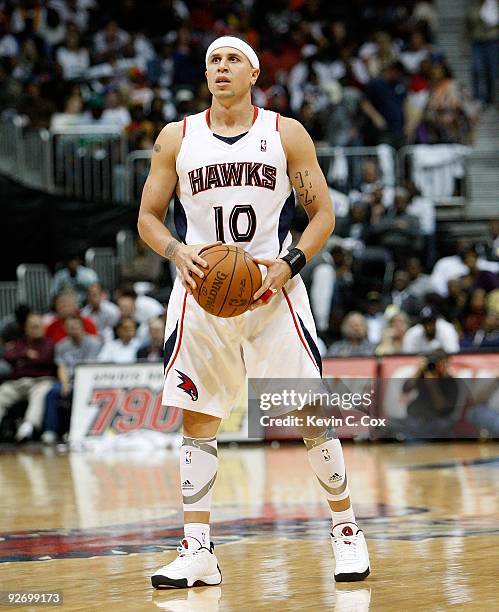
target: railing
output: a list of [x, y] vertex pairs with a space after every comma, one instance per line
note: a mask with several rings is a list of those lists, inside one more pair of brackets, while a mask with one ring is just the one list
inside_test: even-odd
[[[22, 117], [15, 116], [0, 121], [0, 172], [24, 184], [47, 192], [90, 201], [117, 202], [138, 206], [143, 188], [149, 170], [151, 150], [138, 150], [127, 153], [126, 135], [113, 127], [85, 125], [53, 130], [35, 130], [25, 126]], [[331, 186], [346, 193], [359, 187], [362, 181], [362, 166], [366, 159], [373, 159], [378, 167], [380, 183], [392, 187], [412, 179], [423, 193], [440, 204], [464, 205], [469, 193], [469, 170], [467, 160], [472, 149], [459, 145], [422, 145], [406, 146], [397, 151], [388, 144], [374, 147], [318, 147], [317, 151], [320, 164]]]

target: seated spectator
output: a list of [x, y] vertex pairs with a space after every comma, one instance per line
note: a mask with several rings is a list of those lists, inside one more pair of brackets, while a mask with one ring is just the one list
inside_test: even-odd
[[69, 97], [66, 100], [63, 113], [54, 113], [51, 118], [50, 128], [54, 130], [74, 126], [81, 125], [84, 120], [84, 116], [82, 112], [83, 108], [83, 102], [80, 96], [74, 94]]
[[13, 315], [8, 316], [1, 320], [0, 325], [0, 344], [5, 344], [16, 340], [20, 340], [23, 336], [27, 318], [32, 312], [31, 307], [26, 304], [17, 305]]
[[460, 317], [460, 326], [463, 334], [469, 336], [475, 334], [483, 325], [487, 314], [486, 301], [486, 293], [484, 289], [478, 288], [468, 292], [467, 301]]
[[97, 59], [105, 57], [108, 53], [118, 53], [123, 49], [130, 39], [130, 35], [124, 30], [120, 29], [116, 21], [109, 21], [105, 27], [105, 28], [97, 32], [94, 38], [94, 45], [97, 55]]
[[471, 250], [464, 255], [464, 263], [468, 269], [466, 273], [461, 276], [461, 286], [468, 292], [472, 292], [477, 289], [481, 289], [487, 293], [499, 288], [499, 274], [487, 270], [479, 269], [478, 264], [478, 256], [476, 252]]
[[461, 340], [461, 349], [482, 348], [492, 348], [499, 349], [499, 313], [494, 311], [490, 310], [482, 322], [480, 326], [476, 331], [469, 333], [464, 333], [463, 337]]
[[365, 246], [365, 242], [369, 232], [369, 220], [370, 212], [368, 204], [360, 200], [352, 203], [347, 217], [336, 220], [335, 234], [343, 238], [349, 238], [359, 243], [360, 246]]
[[421, 312], [420, 322], [409, 329], [406, 333], [403, 340], [403, 352], [417, 354], [429, 353], [438, 349], [442, 349], [448, 353], [455, 353], [459, 351], [459, 346], [458, 335], [453, 325], [438, 315], [435, 309], [431, 306], [425, 306]]
[[408, 286], [409, 293], [417, 298], [424, 298], [429, 294], [434, 292], [435, 290], [430, 276], [424, 273], [422, 269], [421, 260], [417, 257], [412, 256], [407, 259], [405, 269], [409, 276], [409, 288]]
[[106, 298], [102, 288], [98, 283], [94, 283], [87, 288], [87, 294], [86, 305], [81, 311], [82, 315], [91, 319], [96, 326], [99, 334], [104, 341], [114, 339], [114, 329], [121, 317], [121, 312], [118, 306]]
[[18, 442], [30, 439], [33, 435], [34, 431], [41, 428], [45, 411], [45, 397], [53, 383], [54, 369], [54, 343], [49, 339], [44, 337], [42, 319], [40, 315], [32, 313], [27, 316], [24, 331], [24, 336], [20, 339], [7, 344], [3, 359], [12, 365], [11, 379], [0, 386], [0, 421], [6, 410], [17, 402], [23, 400], [28, 400], [28, 406], [23, 420], [16, 433], [15, 438]]
[[359, 54], [366, 63], [371, 78], [378, 78], [383, 69], [394, 63], [398, 58], [398, 51], [396, 46], [393, 42], [389, 33], [384, 31], [379, 31], [374, 33], [374, 41], [366, 43], [360, 49]]
[[352, 292], [354, 281], [352, 270], [352, 261], [350, 253], [338, 244], [334, 244], [329, 253], [323, 253], [323, 261], [313, 269], [310, 293], [312, 309], [317, 322], [317, 329], [322, 333], [326, 332], [330, 323], [331, 313], [333, 309], [343, 318], [344, 313], [350, 308], [352, 300]]
[[410, 290], [410, 277], [407, 271], [402, 269], [399, 269], [395, 271], [393, 276], [390, 297], [391, 304], [395, 305], [412, 317], [417, 316], [421, 309], [424, 303], [424, 297], [414, 295]]
[[459, 90], [457, 83], [453, 78], [451, 70], [445, 62], [433, 65], [431, 76], [430, 94], [423, 117], [423, 124], [426, 131], [426, 136], [417, 140], [425, 144], [448, 143], [461, 143], [465, 144], [470, 142], [470, 118], [466, 113], [466, 109], [463, 103], [463, 94]]
[[139, 324], [143, 323], [155, 318], [162, 316], [164, 313], [164, 307], [156, 300], [150, 296], [142, 295], [138, 295], [131, 287], [123, 287], [117, 290], [116, 295], [116, 301], [124, 317], [131, 317]]
[[352, 311], [348, 314], [344, 320], [341, 328], [343, 339], [332, 344], [327, 351], [327, 356], [337, 357], [360, 356], [366, 356], [373, 355], [375, 351], [375, 346], [367, 339], [367, 323], [363, 315], [359, 312]]
[[374, 221], [371, 227], [371, 240], [375, 245], [384, 247], [390, 251], [397, 262], [401, 265], [412, 253], [420, 251], [422, 244], [422, 240], [420, 227], [418, 219], [407, 212], [408, 200], [408, 194], [406, 190], [402, 188], [398, 188], [395, 193], [394, 207], [390, 209], [382, 216]]
[[381, 294], [376, 291], [370, 291], [366, 297], [364, 311], [364, 316], [367, 324], [368, 332], [368, 341], [375, 345], [380, 342], [384, 323], [383, 311], [384, 309]]
[[136, 254], [132, 259], [125, 262], [121, 268], [121, 279], [125, 282], [149, 282], [157, 285], [162, 272], [162, 258], [150, 248], [141, 238], [137, 236], [136, 241]]
[[65, 80], [73, 80], [81, 77], [90, 66], [90, 57], [88, 49], [82, 45], [80, 34], [78, 30], [75, 26], [68, 26], [65, 42], [63, 46], [59, 47], [56, 53], [56, 62], [61, 65], [63, 72], [63, 76]]
[[448, 282], [448, 292], [447, 297], [440, 302], [440, 310], [447, 320], [451, 322], [454, 326], [459, 327], [459, 322], [467, 302], [467, 295], [463, 288], [459, 279], [450, 279]]
[[376, 354], [380, 356], [385, 355], [396, 354], [403, 353], [403, 338], [409, 327], [409, 318], [405, 312], [399, 310], [398, 308], [388, 307], [384, 316], [386, 325], [383, 331], [381, 340], [376, 349]]
[[406, 71], [410, 74], [414, 74], [419, 68], [422, 61], [430, 57], [431, 53], [431, 47], [425, 39], [424, 34], [420, 29], [415, 29], [410, 33], [409, 42], [406, 50], [401, 53], [400, 60]]
[[[466, 254], [473, 249], [469, 240], [465, 239], [459, 239], [456, 244], [456, 254], [444, 257], [438, 260], [435, 265], [432, 272], [431, 279], [436, 292], [446, 298], [448, 287], [448, 281], [454, 278], [458, 278], [469, 273], [469, 268], [464, 262]], [[499, 273], [499, 262], [489, 261], [479, 257], [476, 263], [477, 270], [488, 270], [495, 273]]]
[[148, 344], [144, 346], [137, 351], [137, 359], [153, 362], [162, 361], [164, 353], [165, 320], [161, 318], [153, 319], [149, 321], [149, 340]]
[[47, 444], [53, 444], [62, 432], [59, 405], [60, 398], [70, 399], [73, 387], [75, 367], [79, 364], [96, 359], [102, 344], [98, 337], [85, 333], [81, 318], [70, 314], [64, 321], [66, 337], [55, 345], [55, 363], [57, 367], [57, 382], [53, 384], [48, 393], [46, 403], [46, 411], [44, 427], [45, 430], [42, 435], [42, 441]]
[[123, 317], [116, 327], [117, 339], [106, 342], [99, 353], [97, 359], [101, 362], [126, 364], [124, 363], [135, 363], [137, 356], [137, 352], [141, 343], [136, 335], [137, 329], [137, 325], [135, 320], [129, 317]]
[[56, 295], [53, 302], [55, 315], [46, 327], [45, 335], [55, 343], [58, 342], [67, 336], [65, 325], [66, 318], [70, 316], [78, 316], [82, 322], [86, 333], [93, 335], [97, 335], [97, 329], [92, 320], [88, 317], [80, 315], [78, 303], [75, 294], [70, 291], [65, 290]]
[[123, 104], [120, 93], [116, 91], [111, 91], [106, 96], [104, 102], [104, 110], [102, 116], [102, 121], [107, 125], [112, 125], [121, 130], [125, 129], [131, 123], [131, 117], [128, 108]]
[[63, 290], [69, 289], [75, 292], [81, 305], [86, 297], [86, 293], [89, 286], [100, 281], [96, 273], [93, 269], [81, 265], [81, 259], [76, 255], [71, 255], [64, 261], [64, 267], [57, 271], [54, 275], [52, 283], [52, 294], [54, 295], [59, 293]]

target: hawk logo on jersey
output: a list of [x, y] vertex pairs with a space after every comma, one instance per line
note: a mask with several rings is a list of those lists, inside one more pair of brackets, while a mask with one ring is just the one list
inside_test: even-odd
[[261, 150], [262, 152], [266, 152], [267, 148], [266, 140], [264, 139], [262, 139], [261, 142]]
[[[222, 187], [241, 186], [252, 186], [265, 188], [274, 191], [276, 186], [277, 169], [273, 166], [256, 162], [233, 162], [214, 164], [192, 170], [188, 173], [192, 194], [194, 195], [210, 189]], [[262, 139], [261, 143], [264, 143], [266, 149], [266, 141]]]
[[176, 371], [182, 383], [176, 386], [184, 391], [188, 395], [190, 396], [193, 401], [197, 401], [198, 397], [198, 391], [196, 386], [192, 380], [188, 376], [182, 372], [178, 370]]

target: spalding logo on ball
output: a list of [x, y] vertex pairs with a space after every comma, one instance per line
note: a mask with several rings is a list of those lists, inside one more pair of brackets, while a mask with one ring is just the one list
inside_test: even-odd
[[212, 315], [225, 318], [233, 317], [243, 314], [253, 302], [253, 295], [262, 286], [262, 276], [259, 268], [249, 253], [239, 247], [227, 245], [218, 245], [202, 251], [201, 256], [208, 264], [208, 268], [204, 269], [205, 277], [201, 279], [195, 275], [192, 275], [198, 287], [193, 293], [194, 298], [203, 309]]

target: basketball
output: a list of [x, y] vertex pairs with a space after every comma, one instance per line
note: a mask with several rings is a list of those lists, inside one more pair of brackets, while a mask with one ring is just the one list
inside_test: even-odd
[[208, 313], [223, 318], [229, 318], [243, 314], [249, 307], [253, 301], [253, 295], [261, 287], [262, 279], [260, 269], [251, 256], [243, 249], [239, 247], [226, 245], [217, 245], [199, 253], [207, 263], [209, 267], [204, 270], [206, 276], [202, 279], [193, 274], [193, 277], [197, 284], [197, 291], [192, 292], [199, 305]]

